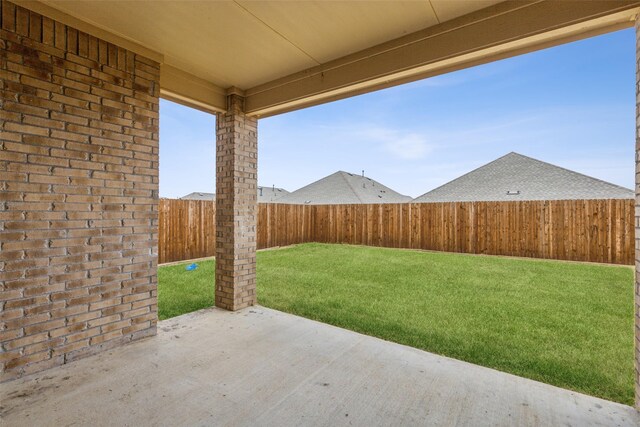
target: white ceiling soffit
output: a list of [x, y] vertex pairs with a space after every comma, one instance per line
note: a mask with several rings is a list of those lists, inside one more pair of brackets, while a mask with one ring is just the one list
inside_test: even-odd
[[439, 23], [445, 22], [450, 20], [495, 4], [500, 1], [488, 0], [429, 0], [438, 19]]
[[[303, 2], [291, 1], [103, 1], [69, 0], [47, 0], [46, 4], [67, 14], [144, 46], [163, 55], [165, 63], [221, 87], [235, 86], [246, 89], [319, 64], [438, 23], [429, 1], [378, 1], [374, 2], [344, 1], [340, 2], [314, 1]], [[473, 8], [475, 2], [462, 2]]]
[[119, 1], [47, 0], [45, 4], [78, 19], [115, 34], [161, 54], [166, 64], [224, 88], [232, 86], [246, 89], [320, 64], [439, 23], [435, 10], [447, 18], [472, 11], [497, 1], [455, 1], [455, 6], [446, 4], [451, 1], [270, 1]]
[[208, 111], [219, 111], [226, 106], [221, 97], [227, 87], [251, 88], [437, 24], [444, 20], [482, 8], [499, 0], [367, 1], [102, 1], [73, 0], [18, 1], [20, 4], [82, 30], [150, 57], [163, 63], [162, 97]]
[[222, 87], [236, 86], [249, 87], [316, 64], [302, 52], [271, 29], [259, 21], [234, 2], [223, 1], [113, 1], [49, 0], [47, 4], [77, 18], [81, 19], [138, 43], [162, 54], [166, 64]]
[[46, 2], [16, 1], [27, 7], [102, 38], [162, 62], [162, 96], [208, 111], [219, 111], [225, 108], [224, 89], [234, 86], [246, 90], [248, 109], [255, 115], [270, 115], [465, 67], [559, 43], [570, 37], [576, 38], [629, 25], [629, 8], [640, 5], [634, 1], [564, 1], [502, 2], [491, 0], [351, 1], [133, 1], [46, 0]]
[[359, 1], [279, 2], [238, 0], [237, 3], [255, 17], [303, 52], [318, 65], [401, 36], [438, 23], [429, 1], [413, 1], [381, 2]]

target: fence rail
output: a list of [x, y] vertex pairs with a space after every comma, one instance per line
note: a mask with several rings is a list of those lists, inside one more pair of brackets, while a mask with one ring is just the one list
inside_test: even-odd
[[[634, 200], [613, 200], [598, 200], [434, 203], [416, 204], [318, 205], [260, 204], [258, 209], [257, 248], [266, 248], [306, 242], [339, 243], [442, 251], [626, 264], [634, 264]], [[168, 262], [215, 255], [215, 202], [161, 199], [160, 204], [159, 263]]]

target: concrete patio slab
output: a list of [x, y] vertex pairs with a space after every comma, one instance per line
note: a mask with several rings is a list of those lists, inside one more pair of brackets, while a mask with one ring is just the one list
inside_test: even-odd
[[160, 322], [158, 336], [28, 377], [1, 385], [0, 401], [3, 426], [90, 425], [230, 425], [296, 426], [303, 425], [333, 426], [344, 425], [369, 426], [427, 425], [510, 426], [515, 425], [640, 426], [640, 416], [633, 408], [359, 334], [262, 307], [253, 307], [239, 312], [210, 309]]

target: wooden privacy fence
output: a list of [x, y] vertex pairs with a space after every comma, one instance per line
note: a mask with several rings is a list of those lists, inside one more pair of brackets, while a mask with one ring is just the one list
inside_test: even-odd
[[[469, 253], [500, 255], [624, 264], [634, 264], [634, 200], [605, 200], [483, 202], [353, 205], [308, 205], [260, 204], [258, 211], [257, 244], [259, 249], [308, 242], [337, 243]], [[159, 263], [215, 255], [215, 202], [162, 199], [160, 205]]]
[[158, 251], [159, 263], [178, 261], [211, 256], [215, 255], [215, 201], [160, 199], [159, 204], [159, 218]]

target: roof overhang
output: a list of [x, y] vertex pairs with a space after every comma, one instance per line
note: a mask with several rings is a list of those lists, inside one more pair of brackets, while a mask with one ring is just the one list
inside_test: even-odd
[[[45, 3], [38, 1], [17, 1], [23, 6], [157, 61], [161, 63], [161, 97], [209, 112], [220, 112], [226, 110], [226, 95], [230, 87], [239, 87], [246, 97], [245, 107], [249, 114], [264, 117], [344, 98], [513, 56], [632, 26], [640, 5], [640, 1], [562, 1], [500, 2], [484, 0], [488, 7], [478, 10], [478, 2], [459, 2], [453, 11], [447, 9], [452, 4], [437, 0], [407, 3], [381, 2], [367, 4], [370, 19], [352, 29], [339, 27], [341, 37], [326, 45], [310, 39], [303, 26], [295, 26], [295, 20], [314, 22], [315, 30], [328, 35], [337, 28], [323, 22], [315, 23], [313, 13], [327, 20], [342, 18], [350, 25], [359, 22], [355, 13], [362, 13], [362, 5], [348, 3], [306, 2], [146, 2], [155, 21], [134, 25], [137, 13], [145, 13], [145, 2], [113, 2], [81, 0], [67, 1], [53, 0]], [[246, 31], [217, 31], [209, 25], [189, 25], [175, 36], [197, 45], [197, 49], [186, 49], [177, 56], [172, 38], [162, 37], [165, 29], [158, 22], [186, 25], [176, 11], [182, 11], [191, 19], [210, 19], [219, 26], [244, 23]], [[424, 21], [432, 24], [416, 31], [371, 45], [365, 43], [380, 37], [376, 28], [391, 11], [390, 7], [401, 8], [384, 30], [391, 36], [415, 27]], [[251, 55], [264, 55], [271, 45], [277, 60], [251, 68]], [[202, 67], [202, 62], [221, 68], [221, 72]], [[417, 9], [417, 4], [429, 4], [431, 9]], [[362, 48], [352, 53], [342, 54], [355, 46]], [[289, 13], [289, 21], [281, 21], [282, 13]], [[214, 34], [216, 44], [205, 38]], [[244, 58], [234, 61], [233, 52]], [[346, 40], [352, 33], [357, 42]], [[268, 42], [260, 44], [259, 37], [267, 38]], [[420, 13], [418, 21], [411, 16]]]
[[543, 1], [528, 4], [505, 2], [458, 19], [426, 29], [320, 66], [247, 90], [247, 112], [261, 116], [276, 114], [397, 85], [518, 55], [633, 26], [640, 2], [601, 2]]

